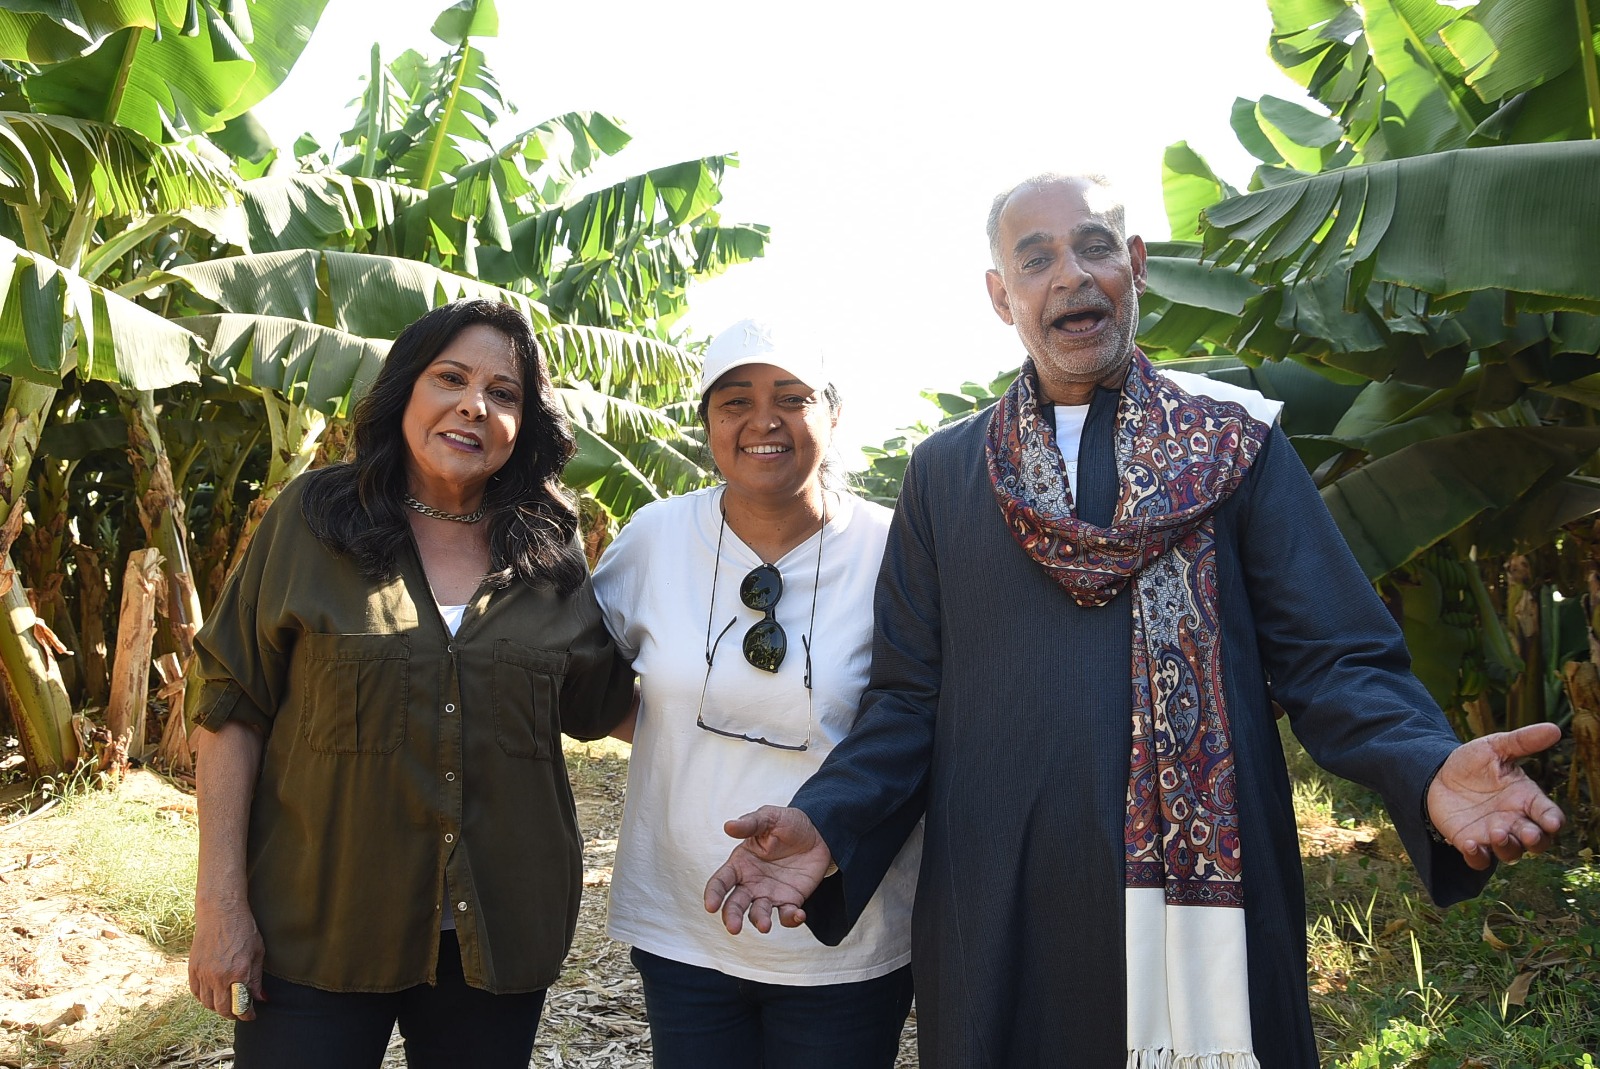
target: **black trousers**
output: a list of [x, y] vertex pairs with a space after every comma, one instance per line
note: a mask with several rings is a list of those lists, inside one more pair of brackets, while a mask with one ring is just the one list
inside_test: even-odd
[[453, 930], [441, 933], [436, 985], [421, 984], [395, 993], [352, 993], [328, 992], [267, 975], [263, 981], [266, 998], [256, 1004], [256, 1019], [235, 1024], [235, 1069], [378, 1069], [397, 1021], [410, 1069], [527, 1069], [545, 996], [544, 991], [498, 996], [467, 985], [462, 974], [458, 942]]
[[913, 984], [910, 965], [874, 979], [818, 986], [781, 985], [740, 979], [715, 970], [671, 960], [634, 948], [630, 956], [641, 976], [652, 1039], [654, 1069], [890, 1069], [896, 1060], [901, 1032], [913, 1001]]

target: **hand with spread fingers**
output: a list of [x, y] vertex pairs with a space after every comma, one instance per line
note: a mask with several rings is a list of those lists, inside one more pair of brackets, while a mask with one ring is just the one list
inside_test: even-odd
[[742, 841], [706, 884], [705, 905], [707, 912], [720, 912], [727, 931], [736, 935], [742, 930], [746, 913], [759, 932], [770, 932], [774, 910], [783, 927], [797, 927], [805, 922], [803, 904], [820, 884], [832, 862], [831, 853], [807, 815], [797, 808], [766, 806], [724, 824], [725, 833]]
[[1560, 728], [1545, 722], [1513, 731], [1483, 736], [1459, 747], [1446, 760], [1430, 785], [1426, 799], [1429, 816], [1436, 829], [1460, 852], [1471, 867], [1485, 870], [1495, 858], [1509, 863], [1526, 853], [1546, 850], [1565, 821], [1560, 808], [1543, 793], [1517, 764], [1520, 759], [1542, 752], [1560, 740]]

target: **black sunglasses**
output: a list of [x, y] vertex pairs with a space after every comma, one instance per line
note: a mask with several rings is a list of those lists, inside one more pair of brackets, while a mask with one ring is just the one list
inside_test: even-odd
[[781, 574], [774, 565], [763, 563], [748, 573], [741, 582], [739, 590], [740, 600], [747, 608], [764, 613], [764, 618], [754, 624], [747, 630], [742, 643], [744, 658], [755, 668], [771, 673], [778, 671], [787, 653], [787, 636], [782, 626], [775, 618], [775, 609], [784, 592]]

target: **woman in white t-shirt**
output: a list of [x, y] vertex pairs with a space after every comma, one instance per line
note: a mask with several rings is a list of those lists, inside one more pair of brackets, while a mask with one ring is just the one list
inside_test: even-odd
[[778, 346], [768, 328], [747, 320], [719, 333], [706, 354], [700, 411], [723, 485], [651, 504], [635, 516], [600, 561], [593, 580], [609, 629], [639, 675], [641, 689], [622, 830], [612, 878], [608, 932], [630, 945], [642, 978], [657, 1067], [888, 1069], [911, 1001], [910, 918], [921, 840], [915, 833], [849, 937], [837, 947], [822, 946], [806, 928], [775, 928], [762, 938], [733, 937], [703, 905], [704, 881], [729, 852], [723, 821], [797, 789], [854, 722], [870, 664], [873, 592], [891, 512], [826, 485], [823, 468], [840, 407], [818, 352]]

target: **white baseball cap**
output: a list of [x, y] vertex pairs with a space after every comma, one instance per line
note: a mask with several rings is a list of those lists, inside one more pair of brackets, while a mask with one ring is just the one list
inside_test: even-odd
[[779, 367], [818, 392], [829, 385], [822, 352], [815, 347], [791, 342], [779, 343], [770, 324], [747, 318], [733, 324], [718, 333], [706, 350], [700, 381], [700, 392], [703, 396], [722, 376], [732, 369], [749, 364], [764, 363]]

